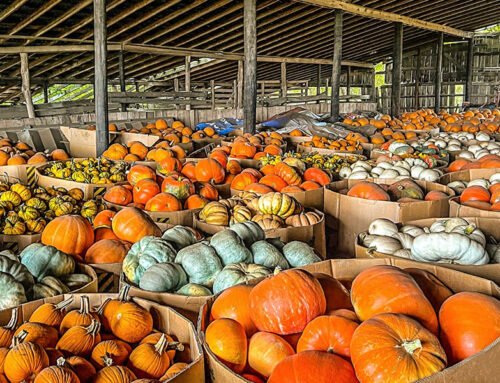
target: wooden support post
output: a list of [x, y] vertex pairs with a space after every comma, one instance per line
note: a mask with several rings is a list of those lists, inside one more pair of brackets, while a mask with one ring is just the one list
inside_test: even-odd
[[237, 101], [238, 96], [237, 81], [238, 80], [233, 80], [233, 93], [232, 91], [233, 99], [233, 109], [237, 109], [238, 105], [238, 99]]
[[243, 105], [243, 81], [244, 83], [243, 76], [244, 70], [243, 65], [243, 61], [239, 60], [238, 62], [237, 83], [238, 90], [237, 95], [237, 107], [242, 109]]
[[[185, 59], [185, 91], [190, 93], [191, 89], [191, 78], [190, 73], [191, 73], [190, 69], [191, 61], [191, 56], [186, 56]], [[188, 104], [186, 104], [186, 110], [191, 110], [191, 106], [188, 102]], [[191, 99], [188, 96], [187, 100]]]
[[262, 81], [261, 86], [261, 106], [264, 106], [265, 94], [265, 81]]
[[309, 93], [309, 80], [306, 80], [305, 87], [305, 96], [307, 97]]
[[106, 0], [94, 0], [94, 34], [95, 68], [95, 81], [94, 94], [96, 125], [96, 150], [98, 157], [109, 147], [108, 114], [108, 101], [107, 78], [107, 42], [106, 19]]
[[[124, 59], [124, 52], [120, 50], [119, 57], [119, 71], [120, 91], [122, 92], [126, 92], [125, 72]], [[121, 103], [121, 110], [122, 112], [126, 112], [127, 108], [127, 104], [123, 103], [122, 105]]]
[[465, 97], [464, 101], [471, 103], [472, 101], [473, 72], [474, 60], [474, 42], [473, 38], [468, 40], [467, 58], [466, 69], [466, 78], [465, 93]]
[[339, 120], [340, 114], [340, 84], [341, 68], [342, 46], [343, 22], [343, 11], [336, 9], [335, 12], [334, 41], [334, 47], [332, 69], [332, 82], [331, 105], [331, 120], [335, 122]]
[[[321, 64], [318, 65], [317, 80], [316, 95], [320, 95], [321, 91], [321, 71], [322, 69]], [[319, 100], [318, 103], [320, 102]]]
[[211, 109], [214, 110], [215, 110], [215, 82], [214, 80], [210, 80], [211, 96]]
[[349, 96], [351, 92], [351, 66], [347, 66], [347, 73], [346, 90], [346, 95], [348, 95]]
[[139, 83], [137, 82], [135, 82], [135, 88], [136, 92], [140, 92], [140, 90]]
[[281, 97], [284, 98], [285, 98], [285, 102], [286, 104], [287, 90], [287, 81], [286, 62], [282, 62], [281, 65]]
[[400, 106], [401, 98], [401, 88], [402, 66], [403, 42], [403, 23], [394, 23], [395, 31], [393, 53], [392, 83], [391, 96], [391, 113], [393, 117], [399, 117], [401, 110]]
[[441, 108], [441, 99], [442, 77], [443, 50], [444, 33], [439, 33], [436, 50], [436, 62], [434, 91], [435, 101], [435, 106], [434, 108], [437, 114]]
[[420, 87], [421, 65], [421, 51], [420, 46], [418, 49], [417, 47], [416, 64], [415, 78], [414, 99], [414, 106], [415, 110], [421, 109], [420, 108]]
[[21, 65], [22, 90], [22, 92], [24, 97], [29, 118], [34, 118], [36, 117], [32, 99], [30, 81], [29, 68], [28, 57], [27, 53], [20, 53]]
[[250, 133], [255, 133], [256, 117], [256, 108], [257, 64], [257, 41], [256, 18], [256, 0], [244, 0], [244, 89], [244, 131]]
[[376, 77], [376, 72], [374, 67], [371, 71], [372, 82], [371, 93], [371, 102], [376, 102], [377, 96]]
[[[174, 92], [179, 92], [180, 90], [179, 80], [176, 76], [176, 78], [174, 78], [173, 83]], [[175, 104], [175, 108], [178, 110], [179, 109], [179, 105], [177, 104]]]
[[43, 89], [44, 103], [48, 103], [49, 102], [49, 98], [48, 89], [49, 85], [47, 81], [46, 80], [43, 84]]

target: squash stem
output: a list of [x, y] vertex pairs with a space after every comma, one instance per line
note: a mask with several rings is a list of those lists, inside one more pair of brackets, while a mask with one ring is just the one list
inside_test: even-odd
[[118, 298], [119, 301], [124, 302], [128, 300], [128, 296], [131, 285], [124, 283], [119, 293]]
[[14, 336], [12, 340], [12, 344], [11, 347], [15, 347], [22, 343], [28, 334], [29, 333], [25, 330], [21, 330], [18, 334], [19, 335]]
[[103, 311], [106, 305], [112, 300], [111, 298], [107, 298], [98, 308], [97, 306], [96, 312], [99, 316], [103, 314]]
[[411, 341], [404, 341], [401, 345], [400, 347], [403, 347], [407, 353], [412, 354], [417, 350], [422, 348], [422, 344], [420, 340], [421, 339], [415, 339]]
[[166, 346], [166, 350], [173, 350], [180, 351], [180, 352], [184, 351], [184, 345], [180, 342], [168, 342]]
[[162, 334], [160, 338], [154, 347], [156, 352], [159, 354], [161, 354], [164, 352], [167, 345], [168, 343], [164, 333]]
[[79, 312], [81, 314], [90, 314], [90, 306], [89, 297], [85, 295], [81, 297], [81, 306]]
[[112, 358], [108, 356], [107, 352], [106, 355], [104, 355], [101, 357], [105, 366], [108, 367], [109, 367], [113, 366], [114, 362]]
[[101, 326], [99, 321], [97, 321], [93, 319], [90, 325], [86, 327], [86, 330], [88, 334], [95, 335], [99, 332]]
[[55, 309], [59, 311], [63, 310], [64, 309], [70, 305], [73, 302], [74, 298], [73, 296], [70, 296], [68, 299], [61, 302], [55, 305]]
[[15, 330], [17, 326], [17, 324], [19, 317], [19, 307], [17, 307], [12, 310], [11, 317], [8, 323], [4, 328], [8, 330]]

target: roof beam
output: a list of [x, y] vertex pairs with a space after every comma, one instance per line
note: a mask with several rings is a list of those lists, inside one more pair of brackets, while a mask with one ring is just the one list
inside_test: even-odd
[[16, 11], [18, 9], [28, 1], [26, 0], [16, 0], [10, 5], [1, 12], [0, 13], [0, 21], [4, 20], [6, 18]]
[[401, 15], [400, 14], [379, 10], [338, 0], [298, 0], [298, 1], [325, 8], [335, 9], [339, 9], [349, 13], [369, 18], [390, 22], [399, 22], [407, 26], [438, 32], [442, 32], [451, 35], [464, 38], [472, 38], [474, 33], [461, 30], [439, 24]]

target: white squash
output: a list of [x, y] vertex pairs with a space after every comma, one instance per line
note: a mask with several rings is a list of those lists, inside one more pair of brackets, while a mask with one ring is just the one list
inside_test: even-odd
[[474, 186], [480, 186], [487, 189], [490, 187], [490, 184], [488, 180], [481, 178], [479, 179], [473, 180], [469, 182], [468, 181], [467, 187]]
[[471, 225], [458, 225], [454, 227], [449, 231], [446, 232], [463, 234], [467, 236], [471, 239], [479, 243], [484, 247], [486, 246], [486, 240], [485, 236], [481, 230], [477, 228], [474, 224], [469, 224]]
[[500, 263], [500, 245], [496, 243], [489, 243], [486, 245], [486, 249], [490, 258], [490, 263]]
[[345, 179], [349, 177], [351, 175], [352, 171], [350, 167], [348, 166], [344, 166], [340, 169], [339, 174], [340, 178]]
[[369, 251], [375, 251], [387, 254], [392, 254], [396, 251], [402, 248], [401, 243], [397, 239], [390, 237], [386, 236], [374, 235], [370, 235], [363, 232], [360, 236], [362, 243], [365, 247], [368, 247]]
[[410, 172], [406, 168], [400, 167], [394, 167], [393, 169], [397, 171], [400, 176], [403, 176], [410, 177]]
[[371, 174], [374, 175], [379, 176], [383, 173], [385, 169], [381, 167], [377, 166], [378, 167], [374, 167], [371, 171]]
[[368, 171], [370, 171], [372, 168], [372, 166], [368, 163], [365, 161], [359, 160], [355, 162], [352, 167], [354, 168], [352, 169], [359, 167], [363, 168]]
[[490, 152], [488, 150], [484, 149], [482, 150], [481, 150], [475, 153], [475, 157], [476, 159], [480, 159], [486, 155], [490, 154]]
[[408, 249], [400, 249], [393, 253], [394, 257], [395, 256], [403, 258], [411, 259], [411, 251]]
[[452, 182], [447, 184], [447, 186], [453, 190], [458, 195], [460, 195], [462, 192], [467, 186], [463, 181], [454, 181]]
[[390, 220], [384, 218], [380, 218], [371, 222], [368, 229], [368, 233], [372, 235], [388, 236], [391, 237], [398, 233], [398, 229], [397, 225]]
[[496, 173], [492, 175], [491, 175], [489, 179], [489, 182], [492, 184], [500, 182], [500, 173]]
[[356, 171], [358, 172], [353, 172], [349, 175], [348, 179], [365, 179], [370, 178], [370, 175], [365, 171]]
[[392, 169], [387, 169], [382, 172], [379, 177], [382, 179], [394, 179], [400, 175], [396, 170]]
[[416, 237], [420, 235], [424, 234], [424, 230], [421, 228], [417, 226], [413, 225], [404, 225], [401, 229], [400, 231], [403, 233], [411, 235], [412, 237]]
[[470, 159], [474, 159], [474, 154], [471, 152], [467, 150], [462, 150], [455, 156], [458, 158]]
[[419, 179], [419, 177], [422, 171], [426, 169], [425, 168], [421, 166], [417, 165], [418, 166], [413, 166], [411, 169], [411, 177], [414, 179]]
[[392, 164], [388, 162], [380, 162], [377, 166], [384, 169], [390, 169], [392, 166]]
[[440, 174], [436, 171], [432, 169], [424, 169], [419, 175], [419, 179], [422, 180], [432, 182], [434, 182], [438, 180], [440, 176]]
[[413, 243], [414, 237], [408, 234], [400, 232], [398, 232], [392, 237], [398, 240], [401, 244], [402, 248], [407, 249], [411, 249]]
[[483, 141], [485, 142], [490, 140], [490, 136], [489, 135], [481, 131], [477, 133], [475, 138], [479, 141]]
[[437, 262], [452, 263], [466, 265], [482, 265], [489, 262], [489, 256], [485, 249], [480, 243], [473, 240], [465, 235], [457, 233], [449, 233], [443, 232], [439, 233], [435, 233], [424, 234], [415, 238], [411, 249], [411, 255], [413, 260], [424, 262]]

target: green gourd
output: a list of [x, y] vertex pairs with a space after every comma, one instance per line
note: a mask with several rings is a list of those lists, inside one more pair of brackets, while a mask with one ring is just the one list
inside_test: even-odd
[[207, 288], [205, 286], [193, 283], [189, 283], [181, 287], [177, 292], [176, 290], [176, 294], [195, 297], [210, 296], [212, 295], [212, 292]]
[[169, 241], [158, 237], [150, 236], [146, 236], [139, 241], [132, 245], [123, 262], [122, 269], [129, 281], [138, 284], [144, 272], [153, 265], [158, 263], [171, 262], [176, 258], [176, 250]]
[[167, 230], [163, 233], [162, 238], [168, 241], [175, 247], [177, 251], [181, 249], [196, 243], [197, 239], [195, 235], [192, 231], [185, 227], [180, 225], [177, 225]]
[[258, 223], [251, 221], [247, 221], [242, 223], [238, 223], [231, 225], [230, 230], [235, 231], [243, 241], [246, 247], [250, 247], [252, 243], [265, 239], [265, 233]]
[[249, 249], [245, 247], [243, 240], [239, 237], [237, 233], [231, 230], [224, 230], [218, 232], [211, 237], [210, 244], [216, 251], [224, 266], [230, 264], [239, 262], [252, 263], [252, 253]]
[[145, 271], [140, 280], [139, 287], [144, 290], [159, 292], [169, 292], [177, 290], [187, 284], [187, 276], [181, 265], [171, 262], [159, 263], [152, 266]]
[[73, 273], [75, 269], [75, 261], [71, 256], [58, 250], [52, 246], [47, 246], [39, 243], [35, 243], [26, 247], [20, 254], [21, 262], [29, 271], [33, 275], [35, 279], [40, 280], [46, 276], [51, 276], [58, 277]]
[[241, 263], [236, 263], [225, 266], [224, 268], [216, 277], [213, 287], [214, 295], [232, 286], [242, 283], [246, 283], [254, 279], [264, 277], [271, 274], [271, 270], [262, 265]]
[[266, 240], [254, 242], [251, 246], [251, 250], [253, 255], [254, 263], [273, 269], [277, 267], [283, 270], [290, 267], [287, 260], [280, 251]]
[[189, 277], [189, 282], [203, 285], [207, 287], [211, 287], [217, 275], [222, 269], [222, 264], [214, 249], [205, 242], [201, 242], [187, 247], [179, 251], [175, 260], [176, 263], [180, 263]]
[[28, 302], [25, 294], [25, 290], [22, 284], [9, 274], [0, 271], [0, 290], [3, 294], [0, 294], [0, 310], [2, 310], [13, 307], [16, 307], [23, 303]]
[[286, 259], [291, 267], [299, 267], [313, 263], [320, 262], [321, 260], [310, 246], [303, 242], [297, 241], [293, 241], [286, 244], [283, 248], [283, 253]]

